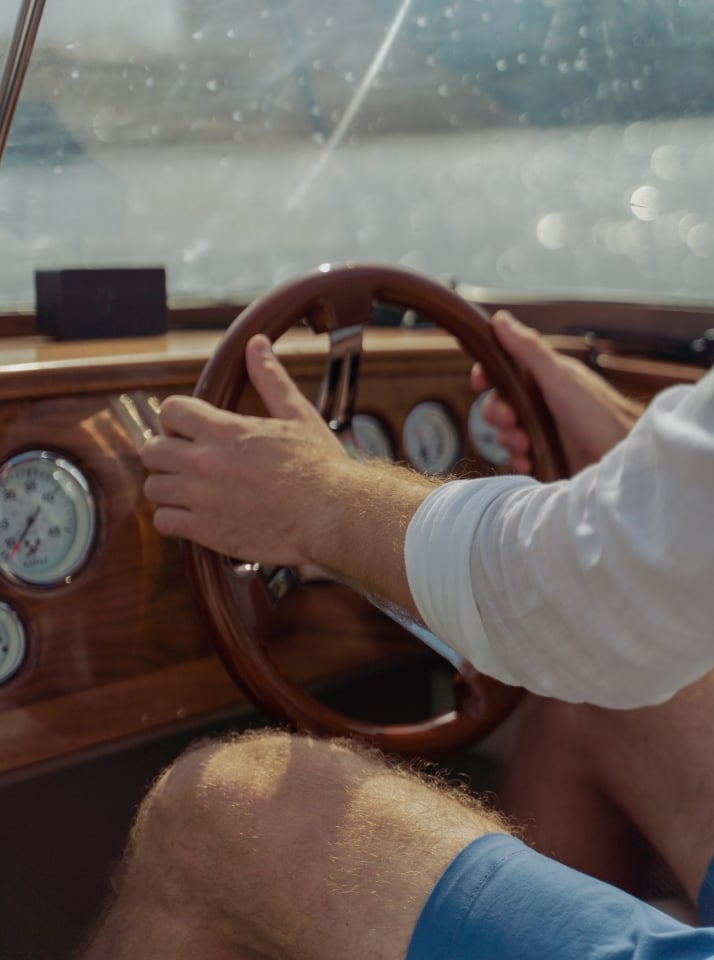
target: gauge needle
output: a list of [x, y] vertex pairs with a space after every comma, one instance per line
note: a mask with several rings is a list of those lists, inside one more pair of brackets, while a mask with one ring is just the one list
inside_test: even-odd
[[18, 539], [10, 552], [10, 559], [14, 558], [20, 549], [23, 541], [34, 524], [40, 512], [41, 508], [39, 505], [32, 514], [27, 519], [26, 525]]

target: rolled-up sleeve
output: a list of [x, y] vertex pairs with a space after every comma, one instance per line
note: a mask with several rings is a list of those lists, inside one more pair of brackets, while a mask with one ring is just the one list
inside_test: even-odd
[[543, 695], [625, 709], [660, 702], [714, 666], [714, 511], [710, 502], [714, 488], [714, 372], [694, 387], [672, 388], [658, 396], [627, 438], [599, 462], [568, 480], [544, 485], [521, 477], [495, 477], [447, 483], [432, 493], [418, 510], [407, 531], [404, 560], [413, 597], [428, 628], [485, 673]]

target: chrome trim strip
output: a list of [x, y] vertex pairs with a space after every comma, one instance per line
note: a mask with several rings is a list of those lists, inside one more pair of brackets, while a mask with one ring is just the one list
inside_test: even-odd
[[0, 164], [3, 157], [15, 111], [31, 56], [46, 0], [23, 0], [20, 9], [14, 33], [9, 47], [0, 84]]

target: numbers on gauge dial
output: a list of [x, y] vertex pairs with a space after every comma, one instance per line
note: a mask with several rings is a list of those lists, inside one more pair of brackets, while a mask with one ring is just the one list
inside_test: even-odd
[[0, 469], [0, 569], [8, 578], [33, 585], [48, 586], [69, 580], [84, 563], [94, 539], [96, 523], [95, 505], [87, 480], [78, 468], [64, 457], [47, 451], [31, 451], [11, 457]]
[[448, 473], [455, 465], [461, 453], [461, 445], [459, 431], [453, 416], [444, 404], [434, 401], [426, 401], [418, 404], [410, 411], [404, 423], [402, 439], [405, 453], [412, 466], [423, 473], [436, 475]]

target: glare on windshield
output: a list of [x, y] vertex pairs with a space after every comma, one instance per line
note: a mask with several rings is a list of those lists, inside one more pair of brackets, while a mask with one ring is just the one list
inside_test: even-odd
[[[714, 198], [710, 183], [714, 160], [714, 8], [708, 0], [368, 0], [151, 0], [49, 0], [0, 171], [0, 308], [33, 305], [35, 270], [60, 267], [164, 265], [171, 301], [228, 302], [329, 261], [366, 260], [410, 266], [435, 276], [523, 294], [623, 296], [705, 301], [713, 300]], [[0, 12], [0, 45], [7, 47], [16, 12]]]

